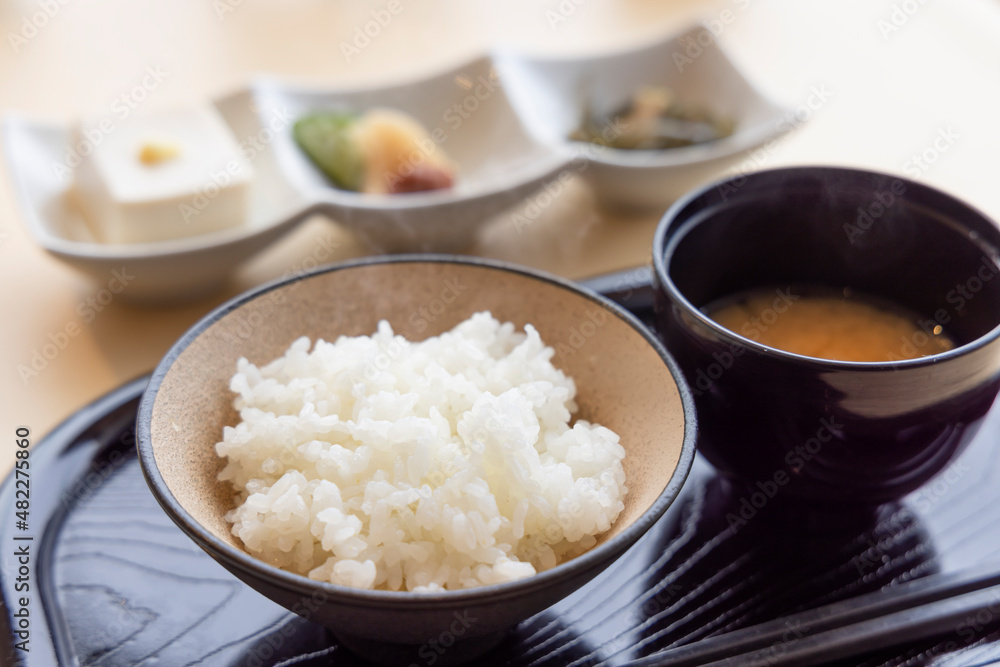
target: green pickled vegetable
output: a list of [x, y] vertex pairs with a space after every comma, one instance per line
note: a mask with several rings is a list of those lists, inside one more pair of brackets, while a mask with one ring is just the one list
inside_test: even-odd
[[293, 135], [298, 145], [335, 186], [344, 190], [361, 191], [364, 175], [364, 160], [351, 135], [351, 128], [358, 119], [354, 114], [330, 112], [313, 114], [301, 118], [294, 124]]
[[735, 124], [731, 118], [716, 115], [704, 109], [687, 105], [678, 100], [670, 89], [660, 86], [647, 86], [639, 89], [623, 107], [605, 117], [595, 116], [589, 108], [584, 108], [582, 125], [569, 136], [570, 140], [589, 142], [618, 149], [635, 150], [658, 150], [697, 145], [728, 137], [734, 132]]

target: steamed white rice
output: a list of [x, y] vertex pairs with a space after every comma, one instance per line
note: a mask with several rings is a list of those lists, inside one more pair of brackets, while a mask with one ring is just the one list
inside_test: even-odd
[[229, 460], [219, 477], [236, 487], [238, 507], [225, 516], [248, 552], [272, 564], [320, 580], [359, 588], [419, 591], [465, 588], [525, 578], [589, 549], [622, 511], [626, 488], [619, 437], [609, 429], [580, 420], [570, 426], [576, 389], [573, 380], [551, 364], [554, 349], [545, 345], [531, 324], [521, 333], [483, 311], [438, 337], [415, 343], [396, 335], [385, 320], [373, 336], [341, 337], [332, 343], [300, 337], [282, 357], [261, 368], [240, 358], [231, 385], [241, 422], [225, 430], [216, 452]]

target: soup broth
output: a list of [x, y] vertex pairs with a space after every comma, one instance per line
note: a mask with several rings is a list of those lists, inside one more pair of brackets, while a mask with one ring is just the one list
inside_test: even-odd
[[846, 289], [842, 293], [812, 289], [756, 289], [730, 296], [713, 303], [703, 309], [708, 316], [731, 331], [767, 346], [806, 356], [831, 360], [879, 362], [918, 358], [954, 349], [954, 343], [937, 322], [927, 320], [897, 305]]

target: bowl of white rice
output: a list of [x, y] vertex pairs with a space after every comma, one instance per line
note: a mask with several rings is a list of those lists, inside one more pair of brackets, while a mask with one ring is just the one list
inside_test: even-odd
[[652, 333], [621, 307], [568, 281], [514, 265], [454, 256], [404, 255], [338, 264], [260, 287], [214, 310], [181, 338], [155, 370], [140, 407], [137, 427], [140, 462], [154, 496], [183, 531], [234, 575], [279, 604], [329, 628], [345, 647], [385, 665], [419, 662], [430, 645], [439, 665], [466, 659], [500, 642], [506, 631], [583, 585], [625, 552], [660, 517], [678, 493], [693, 460], [695, 420], [691, 396], [672, 359]]

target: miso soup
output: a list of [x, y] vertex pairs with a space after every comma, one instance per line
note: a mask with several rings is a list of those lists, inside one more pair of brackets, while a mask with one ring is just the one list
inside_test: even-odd
[[806, 356], [832, 360], [878, 362], [917, 358], [952, 350], [954, 345], [941, 324], [883, 300], [846, 289], [842, 292], [812, 288], [790, 289], [755, 289], [718, 300], [703, 309], [708, 316], [727, 329], [767, 346]]

